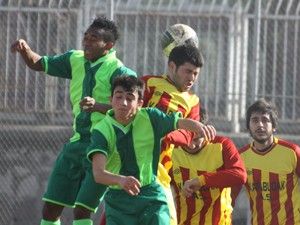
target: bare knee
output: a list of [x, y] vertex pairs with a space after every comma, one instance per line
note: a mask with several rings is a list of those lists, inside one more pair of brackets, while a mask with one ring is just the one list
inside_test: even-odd
[[45, 202], [43, 208], [42, 212], [42, 216], [44, 220], [53, 221], [55, 221], [59, 219], [63, 210], [64, 207], [53, 203], [47, 202]]
[[75, 220], [86, 219], [90, 218], [91, 214], [91, 211], [88, 209], [78, 205], [75, 206], [77, 207], [75, 207], [73, 212], [74, 214], [74, 218]]

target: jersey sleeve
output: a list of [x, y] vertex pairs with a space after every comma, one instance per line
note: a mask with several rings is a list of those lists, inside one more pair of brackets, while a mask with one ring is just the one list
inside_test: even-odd
[[295, 150], [297, 163], [296, 164], [296, 173], [299, 178], [300, 176], [300, 148], [297, 144], [295, 148]]
[[92, 159], [92, 155], [95, 153], [99, 153], [103, 154], [107, 156], [108, 154], [108, 150], [109, 150], [108, 146], [108, 142], [104, 135], [99, 131], [95, 129], [92, 131], [91, 138], [91, 143], [89, 147], [87, 149], [87, 157], [90, 162]]
[[72, 50], [60, 55], [50, 56], [43, 56], [41, 60], [44, 70], [44, 72], [50, 75], [63, 78], [71, 79], [72, 77], [72, 73], [70, 61], [70, 57], [73, 53], [74, 51]]
[[124, 75], [135, 76], [135, 77], [137, 76], [136, 72], [129, 68], [125, 66], [120, 66], [122, 67], [118, 67], [113, 73], [110, 79], [110, 83], [112, 86], [113, 82], [113, 81], [116, 77]]
[[148, 75], [144, 75], [146, 76], [142, 76], [141, 79], [142, 81], [143, 79], [145, 87], [144, 90], [143, 103], [143, 107], [147, 107], [152, 96], [154, 91], [154, 88], [150, 88], [148, 85], [148, 80], [152, 77], [154, 76]]
[[223, 163], [224, 161], [223, 167], [215, 172], [208, 172], [199, 176], [203, 176], [204, 186], [211, 188], [215, 187], [216, 188], [220, 188], [237, 186], [242, 185], [246, 182], [247, 177], [245, 168], [242, 160], [237, 149], [231, 140], [229, 138], [223, 142], [223, 148], [222, 152], [223, 156]]
[[[164, 138], [163, 142], [167, 142], [163, 145], [166, 146], [170, 145], [168, 144], [173, 144], [176, 146], [183, 146], [181, 147], [187, 146], [190, 144], [194, 137], [194, 133], [190, 131], [180, 129], [182, 130], [176, 130], [170, 133]], [[193, 119], [197, 121], [199, 121], [200, 117], [199, 113], [200, 115], [199, 108], [200, 110], [199, 103], [193, 107], [191, 111], [188, 115], [187, 118]]]
[[166, 135], [162, 142], [164, 142], [166, 147], [170, 145], [170, 144], [174, 144], [176, 146], [174, 147], [182, 146], [186, 146], [192, 141], [193, 137], [193, 133], [185, 130], [179, 129], [181, 130], [177, 130], [173, 131]]
[[155, 134], [156, 132], [159, 136], [163, 137], [168, 133], [178, 128], [177, 127], [178, 120], [181, 116], [181, 113], [179, 112], [172, 113], [168, 114], [166, 114], [158, 109], [154, 108], [147, 108], [147, 112], [149, 113], [151, 122], [153, 125], [154, 130], [155, 128]]

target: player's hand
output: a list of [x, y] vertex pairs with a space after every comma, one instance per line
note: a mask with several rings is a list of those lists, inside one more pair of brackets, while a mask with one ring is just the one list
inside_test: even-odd
[[194, 194], [193, 193], [200, 189], [201, 186], [200, 185], [198, 178], [193, 178], [195, 179], [192, 179], [185, 181], [183, 188], [183, 193], [186, 197], [190, 197]]
[[94, 109], [96, 102], [94, 98], [87, 96], [89, 97], [84, 97], [80, 102], [80, 107], [83, 111], [88, 112], [93, 112], [94, 110]]
[[18, 39], [20, 40], [15, 41], [11, 46], [10, 48], [12, 53], [19, 52], [27, 51], [29, 48], [30, 50], [30, 48], [26, 41], [22, 39]]
[[119, 186], [121, 186], [121, 188], [125, 190], [128, 194], [133, 195], [138, 195], [140, 191], [141, 184], [140, 183], [135, 177], [131, 176], [125, 176], [120, 179]]
[[203, 125], [201, 128], [201, 129], [197, 135], [195, 136], [198, 137], [203, 137], [205, 140], [210, 141], [214, 139], [216, 135], [216, 129], [211, 125]]

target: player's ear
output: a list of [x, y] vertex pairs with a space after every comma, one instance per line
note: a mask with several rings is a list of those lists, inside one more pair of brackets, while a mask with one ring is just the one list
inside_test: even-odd
[[168, 64], [168, 68], [170, 72], [174, 73], [174, 72], [176, 69], [176, 65], [173, 61], [169, 61]]
[[139, 99], [138, 102], [138, 107], [142, 107], [144, 102], [143, 99]]
[[115, 43], [110, 41], [106, 43], [105, 48], [106, 50], [110, 50], [114, 45], [114, 44]]
[[114, 97], [110, 96], [109, 98], [110, 102], [111, 105], [112, 102], [112, 98]]

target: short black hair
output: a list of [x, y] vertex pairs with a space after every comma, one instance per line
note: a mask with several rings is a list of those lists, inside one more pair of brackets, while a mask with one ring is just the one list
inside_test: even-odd
[[203, 66], [204, 62], [203, 57], [199, 49], [193, 45], [185, 44], [186, 45], [181, 45], [173, 48], [169, 56], [169, 62], [174, 62], [177, 67], [187, 62], [190, 63], [195, 66], [200, 68]]
[[268, 114], [270, 117], [272, 124], [273, 128], [277, 128], [278, 122], [278, 112], [275, 105], [270, 101], [265, 100], [267, 99], [261, 98], [256, 101], [247, 109], [246, 116], [246, 126], [249, 130], [251, 114], [259, 112], [258, 113]]
[[140, 79], [134, 76], [126, 75], [121, 75], [123, 76], [116, 77], [113, 81], [111, 93], [111, 96], [113, 96], [114, 91], [116, 87], [121, 87], [126, 91], [132, 92], [137, 91], [139, 100], [143, 99], [144, 89], [144, 82]]
[[119, 36], [118, 28], [114, 21], [110, 20], [103, 16], [101, 16], [96, 18], [95, 18], [92, 23], [89, 27], [88, 29], [98, 29], [103, 31], [103, 40], [106, 42], [114, 42], [114, 43], [118, 40]]

